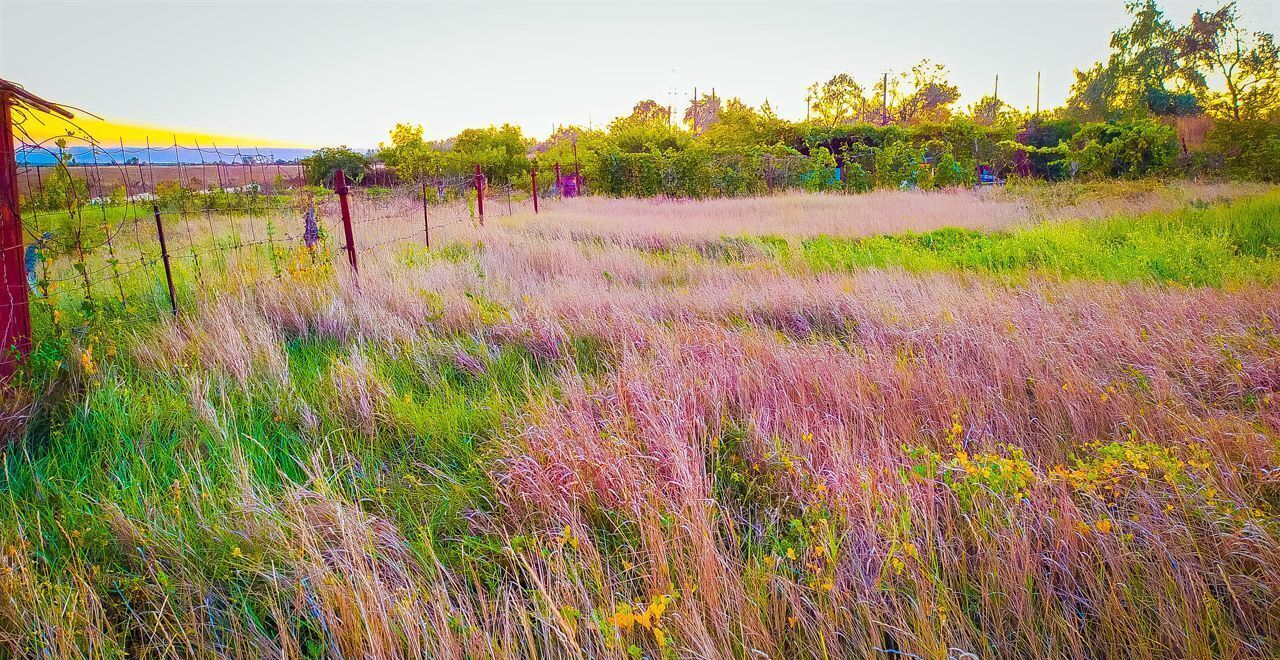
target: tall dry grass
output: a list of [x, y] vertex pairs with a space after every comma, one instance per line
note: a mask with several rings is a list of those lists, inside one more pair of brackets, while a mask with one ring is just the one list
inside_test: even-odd
[[551, 238], [603, 238], [640, 246], [665, 246], [682, 239], [717, 239], [725, 236], [768, 235], [802, 239], [819, 235], [854, 236], [930, 231], [946, 227], [959, 227], [983, 231], [1000, 230], [1044, 220], [1078, 219], [1118, 214], [1139, 214], [1177, 209], [1191, 204], [1227, 201], [1267, 191], [1263, 185], [1209, 182], [1137, 182], [1130, 184], [1035, 184], [1009, 189], [951, 189], [936, 191], [875, 191], [857, 195], [793, 193], [771, 197], [700, 200], [676, 199], [617, 199], [590, 197], [562, 200], [534, 219], [521, 213], [520, 229]]
[[[12, 655], [326, 657], [1270, 657], [1280, 643], [1280, 528], [1275, 509], [1280, 488], [1280, 294], [1265, 286], [1228, 290], [1029, 278], [1016, 284], [971, 274], [869, 270], [820, 274], [759, 259], [748, 263], [637, 251], [628, 240], [572, 240], [579, 236], [627, 236], [580, 215], [577, 228], [553, 226], [552, 213], [460, 231], [449, 248], [368, 252], [357, 280], [342, 268], [208, 286], [185, 317], [123, 340], [118, 360], [81, 375], [85, 392], [63, 434], [6, 462], [8, 497], [0, 509], [0, 647]], [[846, 198], [707, 202], [709, 228], [680, 225], [697, 217], [694, 206], [580, 200], [553, 213], [607, 209], [638, 232], [692, 243], [741, 222], [739, 231], [762, 231], [771, 209], [829, 204], [825, 222], [840, 224]], [[1008, 208], [1008, 201], [903, 196], [899, 211], [937, 203], [937, 222], [985, 222], [975, 209]], [[387, 222], [412, 227], [409, 207]]]

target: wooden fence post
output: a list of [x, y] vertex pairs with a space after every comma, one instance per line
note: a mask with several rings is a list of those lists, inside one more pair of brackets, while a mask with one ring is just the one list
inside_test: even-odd
[[178, 312], [178, 307], [176, 301], [176, 294], [171, 269], [170, 258], [168, 253], [166, 240], [163, 228], [162, 215], [157, 205], [153, 203], [153, 210], [162, 257], [171, 305], [174, 315], [177, 316]]
[[24, 266], [24, 241], [19, 203], [17, 166], [12, 118], [13, 97], [0, 88], [0, 277], [5, 291], [0, 303], [0, 323], [4, 324], [0, 332], [0, 351], [0, 380], [6, 380], [13, 375], [21, 361], [29, 354], [31, 343], [31, 325], [26, 274]]
[[335, 191], [339, 197], [341, 214], [344, 227], [346, 246], [350, 264], [353, 270], [358, 273], [358, 268], [353, 231], [348, 201], [349, 190], [344, 170], [339, 169], [334, 172], [334, 183]]

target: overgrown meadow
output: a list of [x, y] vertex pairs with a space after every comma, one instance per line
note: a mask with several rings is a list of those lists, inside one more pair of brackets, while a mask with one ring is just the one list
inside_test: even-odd
[[[1121, 198], [1092, 216], [1076, 192], [1059, 187], [1022, 192], [881, 193], [693, 202], [575, 199], [478, 227], [462, 222], [425, 248], [412, 242], [364, 254], [357, 278], [333, 248], [272, 247], [213, 266], [178, 260], [180, 315], [175, 318], [154, 271], [105, 284], [90, 307], [71, 283], [34, 302], [38, 346], [24, 374], [4, 395], [8, 435], [0, 478], [0, 655], [55, 657], [991, 657], [1275, 657], [1280, 637], [1280, 193], [1262, 190], [1187, 188]], [[228, 216], [185, 238], [192, 246], [240, 231], [247, 219]], [[421, 222], [410, 200], [365, 237]]]

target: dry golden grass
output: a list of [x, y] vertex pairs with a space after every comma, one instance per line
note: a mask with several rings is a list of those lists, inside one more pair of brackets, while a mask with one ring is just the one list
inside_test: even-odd
[[945, 227], [960, 227], [978, 230], [1000, 230], [1048, 219], [1074, 219], [1172, 210], [1194, 202], [1224, 201], [1264, 192], [1268, 187], [1254, 184], [1180, 182], [1119, 184], [1109, 181], [1106, 185], [1078, 184], [1042, 184], [1004, 189], [952, 189], [940, 191], [875, 191], [860, 195], [794, 193], [770, 197], [702, 200], [664, 199], [622, 199], [591, 197], [564, 200], [549, 204], [537, 218], [526, 212], [514, 214], [519, 228], [552, 238], [602, 237], [630, 243], [660, 236], [665, 239], [716, 238], [728, 235], [777, 235], [800, 239], [819, 235], [852, 236], [929, 231]]

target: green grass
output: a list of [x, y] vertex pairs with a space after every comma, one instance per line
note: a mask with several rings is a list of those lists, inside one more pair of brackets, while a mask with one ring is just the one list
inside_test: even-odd
[[[91, 566], [102, 582], [91, 587], [123, 612], [146, 612], [163, 596], [154, 591], [212, 584], [232, 611], [261, 612], [273, 607], [272, 586], [242, 567], [247, 558], [268, 565], [289, 560], [278, 547], [244, 534], [246, 495], [273, 501], [299, 489], [322, 487], [393, 524], [423, 566], [471, 571], [485, 582], [498, 582], [500, 544], [471, 529], [464, 513], [492, 510], [491, 445], [535, 392], [550, 392], [546, 369], [519, 347], [505, 346], [491, 353], [466, 337], [433, 338], [434, 351], [411, 353], [298, 337], [285, 343], [290, 385], [283, 387], [265, 380], [238, 387], [196, 365], [156, 371], [129, 359], [99, 359], [100, 374], [90, 383], [67, 380], [67, 367], [52, 364], [55, 355], [65, 362], [76, 359], [68, 341], [45, 346], [50, 355], [32, 386], [46, 376], [63, 391], [47, 393], [45, 416], [56, 421], [12, 442], [0, 455], [0, 549], [38, 537], [37, 560], [51, 592], [72, 592], [86, 586], [72, 581], [70, 566]], [[338, 364], [359, 352], [384, 393], [371, 437], [341, 413], [344, 384]], [[210, 379], [209, 399], [217, 410], [215, 421], [206, 417], [190, 397], [192, 371]], [[114, 324], [95, 328], [97, 347], [128, 343], [131, 332]], [[482, 356], [484, 374], [462, 373], [447, 357], [454, 350]], [[311, 429], [298, 411], [312, 410], [317, 422]], [[316, 475], [317, 464], [349, 466]], [[35, 630], [28, 651], [37, 652], [43, 643]], [[138, 556], [160, 547], [161, 557]], [[156, 564], [172, 567], [157, 575]]]
[[1005, 232], [986, 233], [964, 229], [949, 228], [920, 234], [910, 233], [859, 238], [819, 237], [802, 242], [802, 261], [816, 271], [895, 267], [913, 271], [972, 271], [1019, 277], [1031, 274], [1068, 279], [1095, 279], [1126, 282], [1172, 283], [1195, 286], [1219, 286], [1250, 282], [1273, 284], [1280, 281], [1280, 194], [1272, 194], [1227, 204], [1133, 217], [1119, 216], [1098, 220], [1047, 223]]
[[[183, 603], [209, 616], [208, 628], [235, 632], [249, 626], [268, 639], [282, 629], [322, 650], [321, 618], [301, 614], [274, 621], [272, 609], [287, 610], [294, 593], [281, 588], [294, 561], [260, 529], [288, 529], [279, 508], [301, 489], [319, 491], [389, 523], [423, 571], [445, 570], [465, 575], [479, 592], [535, 591], [512, 565], [516, 541], [539, 532], [533, 525], [508, 539], [473, 521], [496, 512], [494, 472], [498, 445], [522, 431], [513, 424], [537, 402], [557, 397], [554, 374], [563, 368], [590, 378], [606, 373], [621, 360], [601, 339], [570, 337], [562, 363], [546, 364], [518, 345], [426, 328], [407, 346], [294, 335], [282, 341], [287, 377], [283, 383], [260, 377], [239, 384], [198, 361], [157, 369], [131, 358], [130, 350], [169, 318], [167, 294], [153, 265], [124, 280], [121, 301], [110, 278], [92, 288], [99, 305], [85, 310], [73, 279], [53, 301], [36, 302], [35, 322], [42, 341], [22, 384], [40, 398], [39, 421], [0, 452], [0, 554], [15, 545], [31, 556], [41, 582], [40, 595], [21, 602], [60, 605], [62, 595], [91, 591], [101, 597], [121, 635], [97, 655], [144, 649], [137, 631], [161, 628], [157, 612], [183, 611]], [[1171, 213], [1041, 225], [1008, 232], [984, 233], [958, 229], [857, 239], [822, 237], [795, 243], [776, 237], [738, 237], [654, 254], [653, 259], [764, 261], [820, 271], [886, 268], [1216, 286], [1280, 281], [1280, 193], [1256, 199]], [[834, 525], [827, 510], [784, 497], [785, 468], [753, 465], [740, 453], [741, 433], [729, 432], [707, 462], [716, 499], [759, 536], [742, 535], [740, 553], [762, 561], [816, 544], [813, 530]], [[600, 509], [586, 522], [616, 564], [626, 556], [618, 548], [640, 546], [634, 522]], [[483, 243], [406, 252], [401, 265], [413, 269], [440, 260], [479, 266]], [[343, 403], [360, 383], [378, 389], [378, 402], [367, 433]], [[180, 303], [185, 314], [199, 309], [194, 259], [175, 260]], [[486, 326], [510, 316], [495, 302], [468, 292]], [[87, 378], [76, 368], [79, 346], [94, 345], [99, 374]], [[269, 278], [273, 267], [262, 248], [241, 259]], [[32, 623], [25, 652], [38, 653], [47, 633]], [[477, 359], [484, 371], [462, 369], [453, 357], [460, 352]], [[28, 625], [6, 617], [0, 602], [0, 631]], [[103, 355], [117, 345], [120, 356]]]

